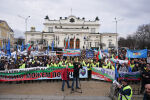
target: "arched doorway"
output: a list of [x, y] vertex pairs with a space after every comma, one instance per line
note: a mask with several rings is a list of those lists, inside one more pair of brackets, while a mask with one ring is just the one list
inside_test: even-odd
[[80, 40], [78, 39], [76, 39], [76, 49], [79, 49], [80, 47]]
[[74, 39], [70, 39], [70, 49], [73, 49], [74, 47]]

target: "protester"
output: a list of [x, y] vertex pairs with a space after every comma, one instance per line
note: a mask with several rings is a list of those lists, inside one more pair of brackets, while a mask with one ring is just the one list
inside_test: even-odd
[[143, 100], [150, 100], [150, 82], [149, 84], [145, 84], [145, 91], [144, 95]]
[[131, 100], [132, 96], [132, 90], [131, 86], [128, 85], [128, 80], [127, 79], [123, 79], [122, 81], [121, 79], [121, 83], [122, 85], [119, 84], [118, 86], [119, 90], [119, 93], [118, 100]]
[[82, 66], [78, 61], [77, 57], [76, 56], [75, 61], [73, 64], [74, 68], [72, 69], [74, 70], [73, 73], [73, 78], [72, 87], [72, 91], [74, 91], [74, 80], [76, 83], [76, 89], [80, 89], [78, 85], [79, 77], [79, 71], [82, 67]]
[[70, 88], [71, 88], [69, 84], [69, 72], [68, 65], [65, 66], [67, 67], [63, 69], [62, 72], [61, 76], [62, 80], [62, 91], [64, 91], [65, 81], [67, 83], [67, 87]]
[[142, 82], [141, 91], [139, 92], [143, 93], [145, 84], [149, 83], [150, 81], [150, 65], [148, 63], [145, 68], [142, 72]]
[[126, 64], [124, 62], [120, 68], [119, 67], [119, 72], [128, 72], [128, 67], [124, 65]]

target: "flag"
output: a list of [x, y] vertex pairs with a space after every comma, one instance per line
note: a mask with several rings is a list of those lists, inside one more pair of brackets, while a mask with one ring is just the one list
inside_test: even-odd
[[28, 50], [28, 52], [31, 48], [31, 46], [28, 42], [26, 50]]
[[22, 41], [21, 51], [24, 51], [24, 45]]
[[68, 50], [70, 47], [70, 42], [68, 37]]
[[144, 50], [127, 50], [127, 57], [130, 58], [147, 58], [147, 49], [142, 49]]
[[53, 52], [54, 50], [54, 40], [53, 40], [51, 45], [52, 49]]
[[48, 55], [49, 53], [49, 46], [48, 44], [47, 53]]
[[68, 41], [65, 37], [65, 49], [67, 49], [68, 45]]
[[17, 45], [17, 52], [19, 50], [18, 43]]
[[96, 60], [102, 59], [102, 53], [100, 49], [99, 47], [99, 50], [96, 58], [98, 59]]
[[7, 55], [10, 56], [11, 56], [10, 45], [10, 40], [8, 40], [7, 51]]
[[116, 65], [116, 62], [115, 64], [115, 80], [117, 80], [119, 76]]
[[36, 51], [38, 51], [38, 44], [36, 47]]
[[1, 55], [1, 46], [0, 48], [0, 57]]

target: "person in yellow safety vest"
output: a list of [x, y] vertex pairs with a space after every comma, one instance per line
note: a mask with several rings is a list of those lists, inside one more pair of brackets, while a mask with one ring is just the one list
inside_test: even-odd
[[119, 84], [118, 83], [119, 93], [118, 100], [131, 100], [132, 96], [132, 90], [131, 86], [128, 85], [128, 80], [127, 79], [123, 79], [122, 81], [121, 79], [122, 86]]
[[109, 60], [108, 59], [106, 63], [108, 67], [110, 70], [111, 64]]
[[135, 66], [134, 61], [135, 60], [132, 60], [130, 66], [132, 70], [134, 66]]
[[57, 59], [56, 62], [57, 67], [59, 67], [59, 63]]
[[24, 67], [26, 66], [24, 62], [19, 68], [19, 69], [26, 68]]
[[87, 66], [88, 72], [88, 80], [91, 79], [91, 75], [92, 65], [89, 59], [89, 62], [88, 59], [85, 63], [85, 66]]
[[66, 64], [64, 60], [61, 67], [66, 67]]
[[48, 68], [51, 67], [51, 62], [49, 60], [47, 66]]
[[115, 63], [111, 65], [110, 69], [115, 70]]
[[63, 62], [62, 59], [59, 61], [59, 67], [61, 67]]
[[73, 61], [70, 61], [69, 66], [69, 67], [73, 67]]
[[96, 61], [95, 61], [91, 64], [93, 66], [91, 67], [96, 67]]
[[96, 63], [96, 67], [99, 67], [99, 63], [97, 59]]
[[108, 69], [108, 66], [105, 61], [102, 66], [102, 68]]

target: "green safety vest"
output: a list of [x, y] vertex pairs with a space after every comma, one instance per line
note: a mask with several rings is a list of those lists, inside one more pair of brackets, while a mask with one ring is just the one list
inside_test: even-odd
[[[131, 93], [128, 97], [128, 95], [123, 96], [125, 95], [122, 95], [119, 93], [118, 100], [121, 100], [120, 97], [122, 96], [122, 100], [126, 100], [131, 100], [132, 94], [132, 89], [129, 85], [123, 88], [123, 92], [124, 91], [127, 89], [131, 89]], [[125, 96], [126, 96], [126, 97], [125, 98]], [[128, 99], [126, 99], [126, 98], [127, 98]]]

